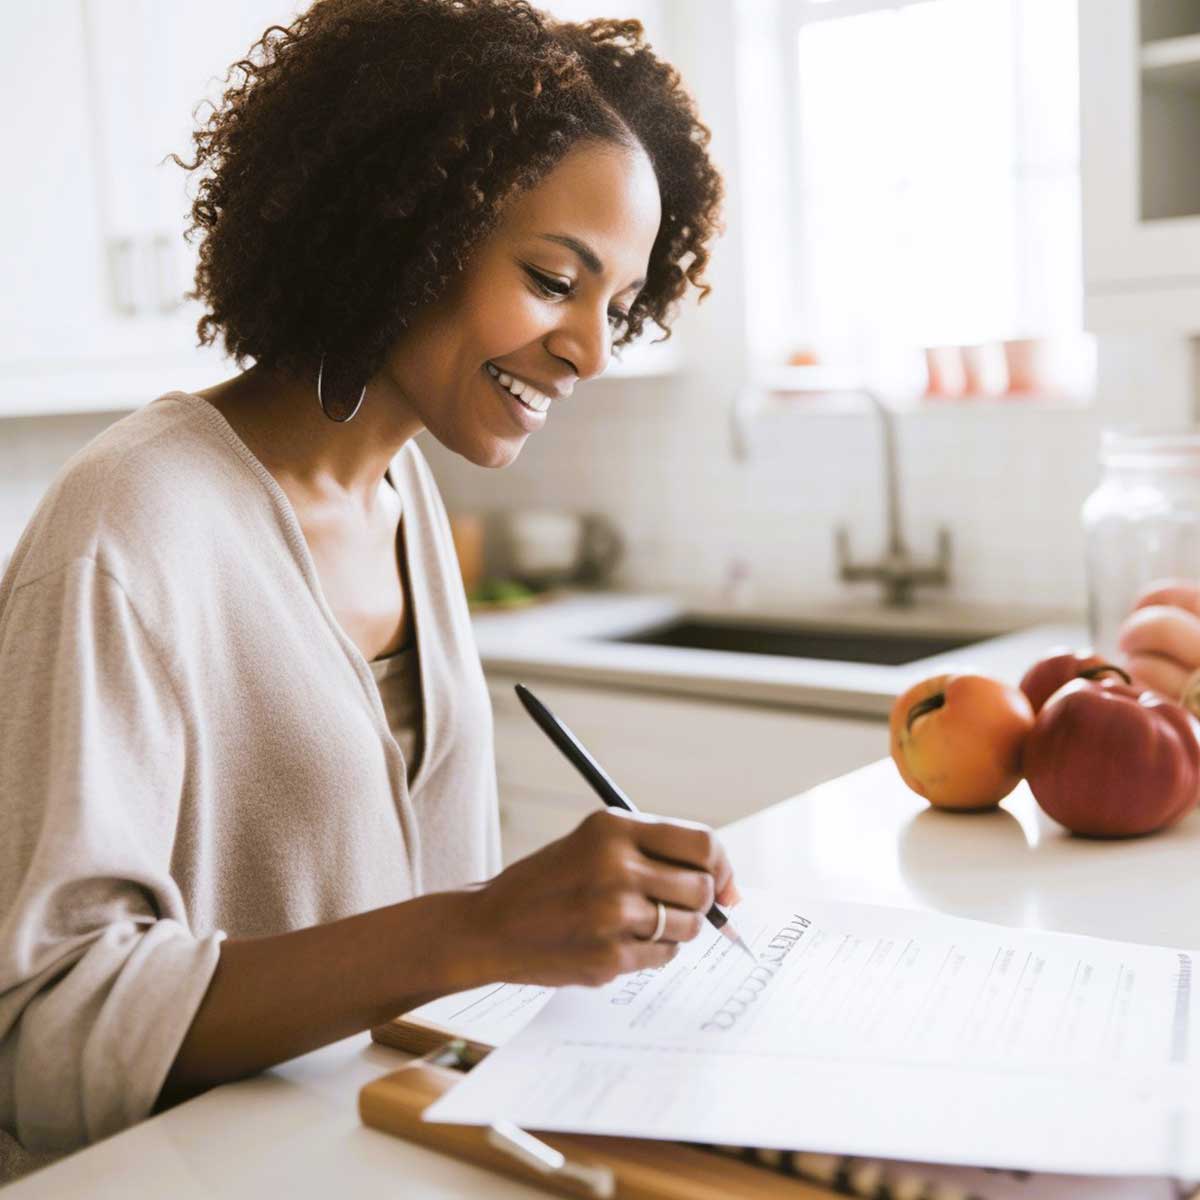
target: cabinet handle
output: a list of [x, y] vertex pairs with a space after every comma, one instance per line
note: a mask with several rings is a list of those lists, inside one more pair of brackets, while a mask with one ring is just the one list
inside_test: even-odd
[[134, 316], [138, 310], [134, 295], [133, 261], [134, 249], [134, 239], [127, 237], [109, 239], [108, 248], [109, 271], [113, 305], [116, 311], [123, 316]]
[[158, 312], [168, 314], [182, 308], [183, 298], [175, 289], [175, 273], [173, 269], [172, 241], [166, 233], [158, 233], [152, 240], [152, 251], [156, 292], [158, 297]]

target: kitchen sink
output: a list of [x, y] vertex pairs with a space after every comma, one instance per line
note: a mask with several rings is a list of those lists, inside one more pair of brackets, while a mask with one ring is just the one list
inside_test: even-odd
[[720, 620], [685, 617], [638, 632], [608, 639], [623, 643], [887, 665], [901, 665], [984, 641], [990, 634], [945, 635], [907, 630], [886, 630], [829, 626]]

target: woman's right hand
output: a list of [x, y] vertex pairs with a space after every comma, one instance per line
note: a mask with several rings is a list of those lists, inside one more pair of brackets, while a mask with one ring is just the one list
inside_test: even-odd
[[[603, 810], [591, 814], [571, 834], [512, 866], [479, 888], [430, 893], [335, 921], [273, 935], [224, 939], [213, 978], [171, 1067], [158, 1102], [169, 1104], [210, 1086], [241, 1077], [378, 1024], [440, 996], [490, 983], [601, 984], [625, 972], [664, 965], [677, 952], [677, 944], [698, 935], [714, 897], [726, 905], [739, 899], [725, 852], [706, 826]], [[657, 899], [665, 904], [667, 917], [661, 942], [646, 941], [657, 926]]]
[[[714, 901], [732, 904], [739, 898], [727, 856], [712, 831], [705, 826], [613, 810], [597, 810], [567, 836], [515, 863], [471, 895], [476, 931], [485, 933], [492, 977], [515, 983], [599, 985], [623, 973], [665, 965], [674, 956], [680, 943], [696, 937], [705, 926], [704, 916]], [[658, 922], [657, 900], [666, 906], [666, 922], [660, 941], [649, 942]]]

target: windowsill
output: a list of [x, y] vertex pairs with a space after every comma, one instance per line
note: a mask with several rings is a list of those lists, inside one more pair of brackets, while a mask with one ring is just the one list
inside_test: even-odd
[[[1084, 411], [1091, 407], [1091, 397], [1079, 397], [1048, 393], [1020, 393], [1007, 395], [979, 394], [951, 398], [886, 395], [884, 399], [890, 410], [898, 414], [922, 413], [939, 414], [957, 414], [973, 412], [1016, 411]], [[860, 397], [852, 393], [798, 393], [773, 390], [769, 392], [775, 408], [786, 408], [790, 411], [829, 414], [843, 413], [852, 414], [864, 411], [864, 405]]]
[[1089, 409], [1093, 401], [1090, 394], [1058, 391], [991, 393], [968, 393], [952, 397], [932, 396], [916, 391], [900, 392], [871, 385], [860, 375], [848, 369], [832, 367], [775, 367], [762, 371], [752, 379], [748, 391], [757, 391], [770, 408], [825, 414], [862, 412], [864, 407], [863, 392], [873, 390], [895, 413], [954, 413], [1002, 410], [1009, 411], [1073, 411]]

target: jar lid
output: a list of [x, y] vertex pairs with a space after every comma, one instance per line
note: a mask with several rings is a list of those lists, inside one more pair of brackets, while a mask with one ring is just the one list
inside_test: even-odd
[[1123, 469], [1172, 470], [1200, 472], [1200, 427], [1192, 426], [1173, 429], [1149, 429], [1129, 428], [1104, 430], [1101, 437], [1100, 460], [1102, 466]]

